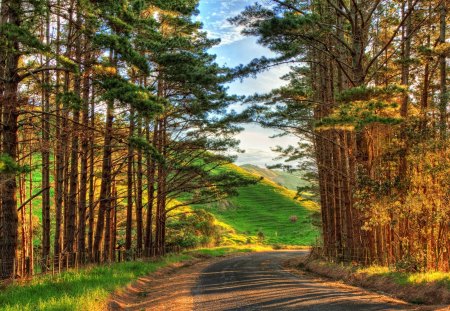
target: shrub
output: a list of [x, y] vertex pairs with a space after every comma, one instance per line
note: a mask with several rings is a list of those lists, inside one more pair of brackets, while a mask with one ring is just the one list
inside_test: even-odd
[[214, 224], [214, 217], [209, 213], [203, 210], [197, 210], [187, 214], [181, 214], [177, 217], [170, 219], [167, 224], [167, 246], [179, 246], [185, 248], [191, 248], [201, 246], [208, 246], [220, 241], [220, 228]]
[[258, 231], [257, 235], [259, 242], [263, 242], [265, 238], [265, 236], [263, 232], [262, 231]]
[[419, 261], [415, 258], [409, 255], [405, 256], [395, 264], [395, 269], [400, 272], [418, 272], [422, 269], [421, 268]]

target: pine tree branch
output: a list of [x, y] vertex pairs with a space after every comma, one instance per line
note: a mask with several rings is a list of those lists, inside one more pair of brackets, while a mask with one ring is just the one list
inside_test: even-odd
[[28, 199], [22, 204], [17, 208], [17, 211], [22, 211], [20, 210], [24, 207], [35, 198], [45, 191], [51, 188], [49, 187], [48, 187], [41, 189], [41, 190], [32, 196]]
[[294, 10], [294, 11], [304, 15], [306, 15], [306, 12], [302, 11], [304, 10], [301, 10], [294, 6], [283, 1], [277, 0], [271, 0], [274, 1], [276, 3], [280, 5], [288, 8]]
[[353, 28], [354, 22], [350, 14], [349, 14], [335, 5], [332, 0], [327, 0], [327, 3], [332, 6], [335, 10], [343, 16], [351, 23], [351, 24]]
[[381, 2], [381, 0], [377, 0], [376, 2], [375, 0], [375, 4], [372, 7], [366, 19], [364, 20], [363, 21], [363, 25], [364, 25], [368, 24], [372, 17], [374, 13], [378, 7]]
[[17, 76], [17, 81], [21, 81], [28, 77], [32, 76], [41, 72], [48, 71], [60, 71], [69, 72], [73, 71], [67, 68], [59, 67], [42, 67], [34, 70], [28, 70], [26, 74], [20, 75]]
[[383, 47], [378, 52], [369, 62], [365, 70], [367, 72], [368, 70], [388, 47], [392, 45], [391, 44], [397, 35], [401, 28], [407, 20], [414, 10], [416, 5], [419, 1], [420, 0], [414, 0], [414, 1], [411, 6], [408, 10], [395, 30], [393, 34]]

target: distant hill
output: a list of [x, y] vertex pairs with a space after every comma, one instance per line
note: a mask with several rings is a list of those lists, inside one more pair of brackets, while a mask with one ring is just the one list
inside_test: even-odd
[[306, 186], [307, 182], [303, 180], [299, 173], [291, 173], [280, 170], [275, 170], [266, 168], [262, 168], [258, 166], [250, 164], [241, 165], [242, 168], [251, 173], [268, 179], [282, 186], [292, 190], [297, 190], [297, 187], [302, 186]]
[[[319, 217], [318, 207], [314, 202], [295, 199], [296, 192], [281, 186], [265, 177], [264, 179], [255, 185], [244, 187], [238, 190], [239, 196], [230, 198], [222, 202], [205, 205], [192, 206], [196, 209], [203, 209], [213, 214], [220, 225], [228, 229], [223, 238], [238, 243], [261, 240], [266, 244], [305, 245], [310, 245], [314, 243], [319, 233], [317, 227], [313, 226], [312, 221], [317, 222]], [[229, 169], [240, 173], [260, 176], [262, 174], [250, 172], [236, 165], [229, 165]], [[292, 183], [301, 179], [292, 177]]]

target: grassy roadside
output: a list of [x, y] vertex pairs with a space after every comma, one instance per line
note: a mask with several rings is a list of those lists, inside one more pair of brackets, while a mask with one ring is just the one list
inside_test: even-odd
[[386, 267], [373, 266], [367, 267], [361, 267], [345, 264], [339, 264], [331, 263], [321, 260], [311, 260], [302, 259], [288, 263], [289, 266], [302, 269], [310, 272], [336, 280], [342, 281], [348, 284], [382, 292], [393, 296], [411, 303], [420, 304], [443, 305], [450, 304], [450, 273], [435, 272], [421, 273], [410, 273], [394, 271]]
[[11, 285], [4, 289], [0, 290], [0, 310], [5, 311], [19, 310], [23, 311], [32, 310], [101, 310], [105, 305], [106, 300], [111, 293], [142, 276], [152, 273], [161, 268], [198, 257], [216, 257], [236, 253], [270, 250], [271, 248], [260, 246], [238, 246], [234, 247], [221, 247], [188, 251], [181, 254], [169, 255], [155, 261], [142, 261], [118, 263], [102, 266], [98, 266], [82, 269], [78, 271], [68, 271], [53, 277], [50, 275], [37, 277], [28, 283]]
[[260, 245], [237, 245], [235, 246], [228, 246], [209, 248], [202, 248], [191, 251], [185, 252], [188, 254], [193, 254], [194, 256], [217, 257], [225, 256], [230, 254], [237, 253], [243, 253], [263, 251], [269, 251], [274, 249], [270, 246]]

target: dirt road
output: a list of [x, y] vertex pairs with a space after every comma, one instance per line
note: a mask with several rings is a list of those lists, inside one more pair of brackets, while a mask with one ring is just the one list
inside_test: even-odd
[[189, 310], [210, 311], [253, 310], [315, 310], [319, 311], [352, 310], [418, 310], [419, 308], [391, 298], [339, 283], [325, 280], [306, 274], [292, 273], [281, 266], [282, 262], [290, 258], [304, 254], [300, 251], [278, 251], [272, 252], [256, 253], [230, 258], [201, 263], [177, 270], [176, 272], [141, 281], [114, 298], [114, 302], [110, 305], [112, 310], [174, 310], [178, 311]]

